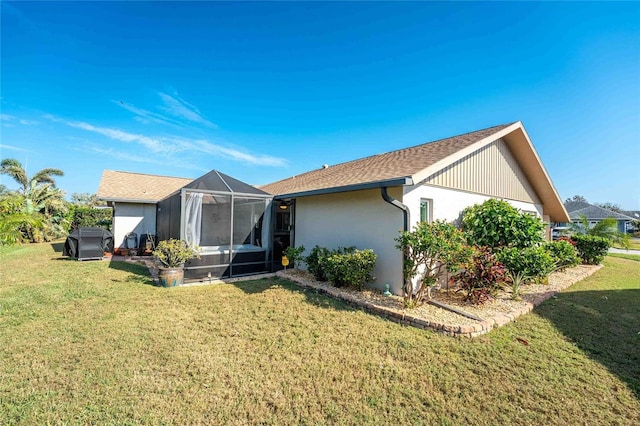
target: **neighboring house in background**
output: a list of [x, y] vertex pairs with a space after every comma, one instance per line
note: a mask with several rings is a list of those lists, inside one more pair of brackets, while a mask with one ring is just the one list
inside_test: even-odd
[[[626, 232], [634, 218], [622, 213], [618, 213], [608, 209], [591, 204], [587, 202], [577, 201], [567, 201], [564, 205], [569, 215], [572, 223], [579, 223], [581, 217], [585, 216], [589, 222], [590, 226], [592, 226], [605, 219], [610, 218], [614, 218], [617, 222], [617, 227], [619, 232]], [[558, 227], [568, 226], [568, 223], [558, 223]]]
[[[379, 255], [374, 273], [376, 280], [374, 286], [380, 289], [388, 282], [394, 294], [402, 294], [402, 253], [395, 246], [395, 239], [403, 229], [408, 230], [419, 221], [431, 221], [435, 219], [455, 221], [465, 207], [493, 198], [506, 200], [518, 209], [539, 216], [546, 222], [569, 222], [569, 217], [521, 122], [515, 122], [412, 147], [321, 168], [259, 187], [274, 195], [274, 211], [283, 217], [276, 217], [274, 235], [281, 235], [286, 244], [311, 248], [316, 245], [332, 248], [354, 245], [361, 249], [371, 248]], [[551, 238], [549, 226], [546, 237]]]
[[[640, 210], [635, 210], [637, 211], [622, 211], [621, 213], [626, 215], [632, 218], [634, 222], [635, 221], [639, 221], [635, 223], [640, 222]], [[636, 226], [635, 227], [633, 222], [627, 225], [627, 231], [633, 231], [637, 232], [640, 231], [640, 227]]]
[[126, 172], [120, 171], [104, 170], [97, 193], [98, 198], [107, 202], [108, 206], [113, 207], [113, 222], [114, 248], [126, 248], [125, 236], [129, 233], [135, 232], [139, 238], [143, 234], [156, 235], [156, 206], [157, 202], [191, 182], [191, 179]]

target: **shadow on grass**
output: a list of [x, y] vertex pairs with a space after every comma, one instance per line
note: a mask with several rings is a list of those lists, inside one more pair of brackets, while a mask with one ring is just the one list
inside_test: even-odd
[[640, 399], [640, 342], [640, 289], [567, 292], [558, 294], [556, 299], [545, 302], [535, 310], [536, 314], [551, 321], [560, 331], [590, 357], [604, 366], [623, 381], [628, 384], [635, 396]]
[[266, 278], [258, 280], [241, 281], [229, 283], [247, 294], [254, 294], [263, 292], [273, 288], [284, 289], [293, 293], [302, 294], [305, 296], [305, 301], [311, 305], [323, 308], [339, 310], [359, 310], [360, 308], [349, 305], [347, 302], [336, 299], [312, 289], [301, 287], [290, 281], [278, 278]]
[[55, 253], [62, 253], [64, 248], [64, 242], [54, 242], [50, 244], [52, 245], [51, 246]]
[[126, 281], [131, 282], [139, 282], [153, 286], [155, 285], [149, 273], [148, 268], [144, 265], [122, 261], [118, 261], [111, 260], [109, 263], [109, 268], [130, 273], [135, 275]]

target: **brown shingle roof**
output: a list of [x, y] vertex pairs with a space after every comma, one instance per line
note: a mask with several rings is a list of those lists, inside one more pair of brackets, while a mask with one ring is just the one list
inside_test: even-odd
[[289, 194], [382, 181], [411, 176], [437, 162], [513, 124], [510, 123], [472, 132], [411, 147], [372, 156], [311, 171], [262, 186], [258, 188], [274, 195]]
[[117, 171], [108, 170], [104, 170], [102, 176], [97, 194], [98, 198], [108, 200], [123, 201], [127, 200], [132, 201], [143, 201], [156, 202], [186, 185], [192, 181], [192, 179]]

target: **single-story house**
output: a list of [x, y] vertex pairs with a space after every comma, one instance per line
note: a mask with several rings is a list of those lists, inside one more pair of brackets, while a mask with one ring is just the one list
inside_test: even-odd
[[115, 247], [126, 247], [127, 234], [136, 232], [140, 245], [142, 236], [151, 235], [158, 241], [174, 238], [182, 239], [199, 249], [200, 258], [189, 261], [185, 266], [185, 279], [195, 279], [229, 277], [268, 271], [272, 269], [271, 234], [272, 213], [271, 204], [272, 196], [254, 187], [214, 170], [195, 180], [180, 178], [104, 170], [97, 195], [113, 208], [113, 230], [115, 238]]
[[[493, 198], [506, 200], [518, 209], [540, 217], [546, 222], [569, 222], [569, 216], [521, 122], [515, 122], [331, 166], [324, 165], [314, 170], [259, 187], [274, 196], [274, 211], [288, 213], [274, 221], [274, 238], [279, 237], [285, 245], [305, 246], [308, 250], [316, 245], [332, 248], [351, 246], [373, 249], [378, 255], [373, 286], [382, 290], [387, 282], [394, 294], [401, 294], [403, 280], [401, 251], [395, 248], [395, 239], [401, 230], [408, 230], [419, 221], [431, 221], [435, 219], [455, 221], [465, 207]], [[552, 237], [547, 226], [547, 238]]]
[[[585, 216], [589, 222], [589, 226], [594, 226], [599, 222], [608, 218], [614, 218], [617, 222], [617, 227], [619, 232], [625, 232], [629, 229], [634, 218], [626, 214], [615, 212], [611, 210], [591, 204], [587, 202], [577, 201], [568, 201], [564, 203], [565, 208], [569, 214], [572, 223], [580, 223], [581, 217]], [[565, 223], [563, 224], [558, 224], [558, 226], [569, 225]]]
[[144, 234], [156, 235], [156, 216], [157, 202], [190, 183], [193, 179], [136, 173], [120, 171], [104, 170], [101, 179], [97, 193], [98, 198], [105, 201], [113, 210], [113, 232], [115, 248], [126, 248], [125, 236], [130, 233], [136, 233], [138, 238]]
[[633, 210], [631, 211], [622, 211], [621, 213], [626, 215], [632, 218], [633, 220], [632, 222], [627, 224], [627, 232], [635, 232], [640, 231], [640, 228], [636, 225], [640, 219], [640, 210]]

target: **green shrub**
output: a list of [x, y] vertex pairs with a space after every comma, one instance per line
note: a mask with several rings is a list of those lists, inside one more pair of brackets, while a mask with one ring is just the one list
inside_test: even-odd
[[568, 267], [576, 266], [580, 261], [577, 249], [570, 242], [563, 240], [554, 241], [545, 243], [544, 248], [553, 258], [557, 269], [562, 270]]
[[611, 244], [610, 240], [603, 237], [576, 234], [571, 237], [576, 243], [576, 247], [579, 256], [584, 264], [599, 264], [607, 254]]
[[284, 254], [289, 260], [292, 267], [294, 267], [296, 262], [296, 261], [301, 260], [300, 261], [304, 262], [304, 258], [301, 254], [305, 251], [305, 247], [302, 245], [298, 247], [295, 247], [291, 246], [284, 250]]
[[544, 223], [540, 218], [520, 211], [505, 201], [493, 199], [489, 199], [483, 203], [468, 207], [462, 212], [462, 224], [469, 243], [481, 247], [485, 246], [493, 248], [502, 247], [530, 247], [542, 242], [544, 238]]
[[328, 280], [324, 268], [324, 260], [332, 254], [327, 248], [316, 245], [304, 259], [307, 266], [307, 270], [314, 275], [315, 279], [323, 282]]
[[349, 247], [342, 252], [334, 252], [322, 261], [324, 271], [328, 279], [337, 287], [346, 286], [350, 286], [362, 289], [365, 283], [373, 281], [374, 278], [372, 274], [377, 260], [377, 256], [372, 249], [358, 250]]
[[200, 256], [198, 252], [190, 247], [184, 240], [172, 239], [160, 241], [156, 248], [152, 253], [156, 260], [161, 264], [163, 268], [175, 268], [182, 267], [186, 261], [195, 258], [200, 259]]
[[543, 247], [538, 246], [534, 247], [529, 247], [522, 249], [511, 247], [503, 248], [496, 252], [497, 259], [513, 274], [522, 274], [526, 280], [534, 280], [541, 283], [554, 270], [555, 262], [553, 256]]
[[112, 209], [108, 208], [100, 208], [102, 209], [79, 206], [72, 206], [69, 213], [72, 231], [81, 227], [100, 227], [111, 231], [112, 219]]
[[[423, 302], [425, 291], [430, 299], [430, 289], [437, 281], [439, 277], [446, 269], [451, 272], [456, 271], [471, 258], [472, 250], [466, 243], [464, 234], [449, 223], [437, 220], [432, 223], [422, 222], [418, 223], [414, 230], [403, 232], [396, 239], [397, 243], [396, 248], [402, 249], [404, 260], [403, 271], [404, 277], [403, 294], [405, 307], [410, 308], [415, 307]], [[419, 285], [415, 290], [413, 281], [418, 275], [422, 275]]]
[[504, 265], [498, 261], [496, 256], [489, 248], [485, 247], [479, 248], [475, 246], [472, 258], [465, 266], [464, 270], [450, 278], [451, 281], [459, 286], [458, 292], [465, 292], [465, 300], [470, 301], [475, 304], [482, 304], [494, 296], [503, 286], [506, 280], [506, 269]]

